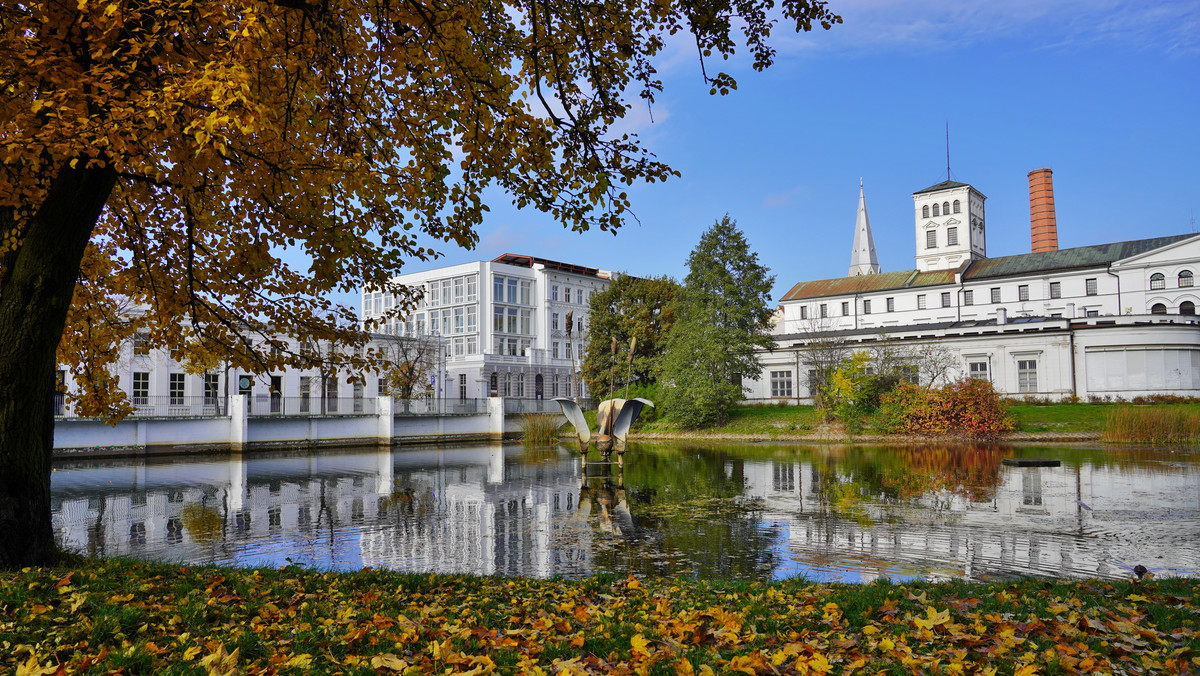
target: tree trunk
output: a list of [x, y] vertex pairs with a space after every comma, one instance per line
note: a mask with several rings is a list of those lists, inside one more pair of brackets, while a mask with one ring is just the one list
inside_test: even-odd
[[52, 563], [57, 555], [50, 515], [50, 461], [53, 442], [56, 351], [61, 339], [84, 252], [96, 222], [114, 186], [117, 174], [111, 168], [73, 169], [64, 167], [49, 189], [44, 202], [33, 217], [0, 293], [0, 469], [0, 569]]

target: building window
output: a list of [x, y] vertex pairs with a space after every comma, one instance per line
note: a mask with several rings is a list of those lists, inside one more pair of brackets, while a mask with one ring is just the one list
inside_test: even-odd
[[957, 227], [949, 227], [947, 230], [947, 246], [952, 246], [958, 244]]
[[770, 371], [771, 393], [771, 397], [792, 397], [792, 371]]
[[933, 207], [933, 216], [936, 217], [940, 216], [940, 209], [938, 204], [934, 204]]
[[954, 200], [953, 203], [953, 213], [957, 214], [960, 213], [960, 201], [958, 200]]
[[185, 375], [181, 373], [171, 373], [169, 376], [169, 387], [170, 405], [177, 406], [183, 405], [184, 401], [185, 385]]
[[930, 230], [926, 232], [926, 248], [929, 249], [936, 248], [936, 230]]
[[922, 218], [930, 218], [930, 209], [929, 205], [924, 205], [922, 208]]
[[1085, 317], [1098, 317], [1099, 315], [1099, 311], [1097, 310], [1088, 310], [1086, 311], [1085, 312]]
[[819, 309], [820, 307], [820, 318], [828, 318], [827, 304], [820, 304]]
[[964, 290], [963, 295], [963, 305], [973, 305], [973, 290]]
[[943, 215], [949, 215], [950, 213], [950, 206], [949, 202], [943, 202], [942, 207]]
[[1150, 290], [1159, 290], [1165, 288], [1165, 276], [1161, 273], [1153, 273], [1150, 278]]
[[863, 300], [863, 314], [868, 316], [871, 312], [871, 300]]
[[220, 376], [217, 374], [204, 374], [204, 403], [210, 405], [215, 404], [219, 395], [219, 380]]
[[842, 316], [847, 316], [850, 314], [849, 309], [849, 302], [842, 302], [841, 305]]
[[1151, 314], [1166, 315], [1166, 306], [1161, 303], [1157, 303], [1152, 305], [1150, 309]]
[[134, 372], [133, 375], [132, 385], [133, 405], [147, 405], [149, 393], [149, 372]]
[[1037, 375], [1037, 362], [1034, 358], [1029, 360], [1018, 360], [1017, 364], [1018, 384], [1018, 391], [1023, 393], [1038, 392]]
[[1179, 311], [1179, 315], [1195, 315], [1195, 304], [1190, 301], [1185, 301], [1180, 304]]
[[951, 296], [950, 292], [943, 292], [941, 295], [941, 306], [944, 308], [951, 307]]
[[923, 293], [917, 296], [917, 309], [926, 309], [926, 297]]
[[148, 335], [139, 331], [133, 338], [133, 355], [149, 355], [149, 346]]
[[1089, 278], [1085, 280], [1085, 295], [1092, 296], [1097, 295], [1097, 278]]
[[895, 312], [895, 307], [894, 298], [889, 296], [886, 300], [886, 306], [887, 312]]
[[559, 289], [558, 285], [551, 285], [551, 301], [558, 301], [559, 297]]
[[559, 352], [560, 348], [559, 347], [560, 343], [556, 341], [552, 343], [552, 358], [557, 359], [560, 357]]
[[572, 291], [571, 287], [564, 287], [564, 303], [571, 303]]
[[1051, 282], [1049, 292], [1050, 290], [1050, 299], [1056, 299], [1061, 298], [1061, 282]]
[[968, 365], [968, 372], [969, 378], [979, 380], [988, 380], [989, 378], [987, 361], [971, 361]]
[[800, 309], [800, 317], [803, 321], [804, 320], [808, 318], [807, 311], [807, 307], [803, 305]]
[[1018, 301], [1029, 301], [1029, 285], [1018, 285]]
[[1187, 270], [1179, 272], [1178, 279], [1178, 287], [1193, 287], [1193, 274]]
[[1001, 302], [1001, 296], [999, 287], [994, 287], [990, 289], [991, 303], [997, 303]]

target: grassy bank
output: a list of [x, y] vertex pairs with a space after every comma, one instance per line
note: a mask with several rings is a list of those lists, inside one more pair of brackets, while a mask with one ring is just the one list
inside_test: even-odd
[[335, 575], [295, 569], [270, 570], [190, 568], [123, 561], [88, 562], [73, 569], [36, 569], [0, 574], [0, 673], [56, 673], [304, 673], [708, 673], [945, 673], [949, 674], [1118, 673], [1195, 673], [1200, 667], [1197, 627], [1200, 590], [1192, 581], [1102, 582], [1023, 582], [1012, 584], [815, 585], [797, 581], [774, 583], [715, 583], [602, 578], [574, 581], [401, 575], [377, 570]]
[[[1107, 417], [1118, 405], [1112, 404], [1075, 403], [1042, 405], [1020, 404], [1010, 405], [1009, 410], [1016, 422], [1018, 432], [1040, 432], [1099, 435], [1104, 431]], [[822, 428], [824, 422], [821, 413], [811, 406], [748, 406], [732, 409], [730, 422], [726, 426], [699, 431], [736, 435], [754, 435], [785, 436], [810, 434]], [[685, 432], [663, 419], [638, 427], [635, 432], [667, 434]], [[868, 416], [861, 434], [876, 434], [880, 421]]]

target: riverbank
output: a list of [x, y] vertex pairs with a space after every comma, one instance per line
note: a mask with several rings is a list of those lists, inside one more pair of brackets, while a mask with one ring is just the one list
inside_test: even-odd
[[1199, 586], [1190, 580], [1052, 582], [907, 584], [827, 585], [794, 580], [770, 583], [705, 582], [683, 579], [590, 578], [578, 581], [517, 578], [409, 575], [380, 571], [322, 573], [293, 567], [278, 570], [183, 567], [118, 560], [80, 560], [73, 566], [0, 573], [0, 672], [39, 674], [68, 673], [350, 673], [719, 673], [780, 674], [867, 673], [1028, 674], [1043, 673], [1200, 673]]

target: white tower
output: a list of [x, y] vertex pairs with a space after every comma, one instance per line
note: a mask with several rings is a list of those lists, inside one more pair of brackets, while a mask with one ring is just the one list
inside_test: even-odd
[[880, 273], [880, 269], [866, 207], [863, 186], [860, 178], [860, 192], [851, 261], [848, 276], [875, 274]]
[[916, 249], [916, 268], [921, 271], [956, 269], [968, 260], [986, 258], [984, 203], [987, 197], [968, 184], [948, 180], [914, 193]]

